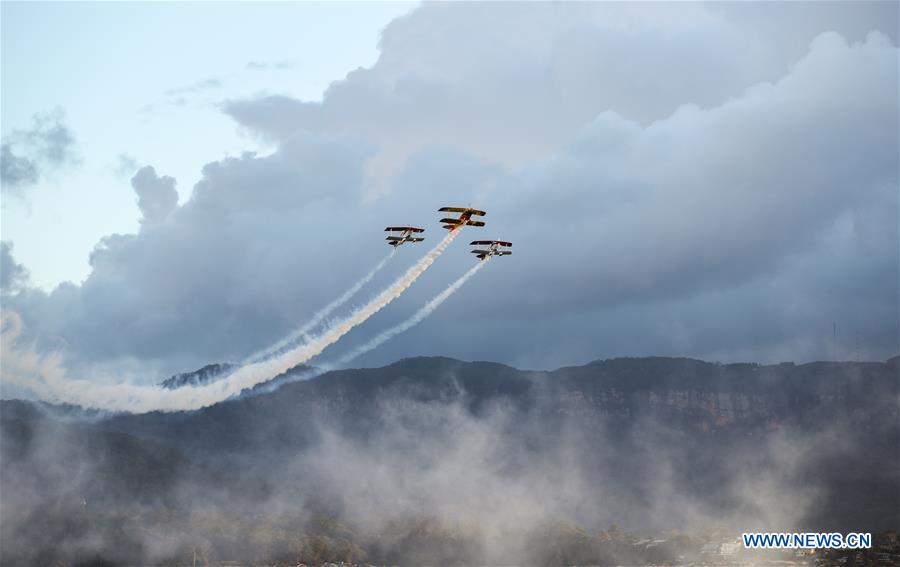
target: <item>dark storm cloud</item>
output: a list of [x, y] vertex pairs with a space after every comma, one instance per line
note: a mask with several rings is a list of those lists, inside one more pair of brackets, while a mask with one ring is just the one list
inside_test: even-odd
[[44, 173], [78, 162], [75, 150], [75, 138], [70, 129], [64, 124], [65, 114], [61, 107], [47, 113], [35, 115], [30, 130], [14, 130], [2, 141], [2, 157], [0, 157], [0, 178], [3, 188], [9, 190], [17, 190], [36, 183]]
[[[242, 357], [275, 340], [350, 286], [387, 252], [379, 233], [389, 223], [419, 224], [428, 228], [424, 245], [401, 249], [382, 279], [398, 272], [440, 238], [433, 211], [441, 205], [470, 203], [488, 209], [488, 228], [461, 236], [512, 239], [514, 255], [491, 263], [426, 322], [359, 362], [382, 362], [414, 354], [440, 354], [545, 368], [621, 354], [664, 354], [770, 360], [830, 357], [831, 320], [862, 335], [870, 358], [890, 357], [897, 349], [898, 54], [893, 32], [866, 34], [886, 7], [867, 4], [822, 17], [791, 32], [791, 21], [806, 13], [792, 7], [784, 22], [756, 11], [744, 20], [741, 8], [680, 4], [427, 4], [385, 29], [378, 63], [332, 85], [320, 104], [281, 96], [229, 102], [224, 108], [241, 126], [278, 143], [271, 156], [248, 154], [207, 164], [190, 198], [152, 231], [106, 237], [91, 255], [92, 273], [82, 286], [64, 286], [47, 295], [26, 289], [9, 302], [24, 318], [26, 332], [64, 337], [86, 362], [131, 357], [177, 367]], [[324, 355], [330, 357], [405, 317], [471, 265], [464, 243], [458, 241], [409, 292]]]

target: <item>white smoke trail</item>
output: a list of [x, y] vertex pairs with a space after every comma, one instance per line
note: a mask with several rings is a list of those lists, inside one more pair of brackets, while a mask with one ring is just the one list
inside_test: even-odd
[[[30, 350], [19, 351], [12, 348], [18, 336], [18, 329], [7, 336], [5, 318], [4, 323], [2, 380], [26, 387], [46, 401], [76, 404], [86, 408], [134, 412], [195, 410], [223, 401], [245, 390], [275, 377], [315, 356], [400, 296], [442, 254], [460, 231], [455, 228], [425, 256], [373, 300], [307, 343], [296, 347], [274, 358], [242, 366], [221, 380], [200, 386], [174, 389], [125, 384], [99, 384], [88, 380], [68, 378], [56, 358], [42, 358]], [[7, 372], [7, 366], [12, 360], [13, 372]]]
[[76, 404], [83, 407], [110, 410], [149, 411], [165, 403], [173, 391], [139, 385], [121, 384], [104, 384], [81, 379], [72, 379], [67, 376], [61, 356], [57, 353], [46, 355], [38, 353], [33, 347], [19, 344], [22, 326], [21, 320], [17, 313], [5, 310], [0, 315], [2, 323], [2, 335], [0, 339], [0, 359], [2, 363], [0, 370], [0, 381], [29, 390], [46, 402]]
[[[362, 355], [374, 349], [395, 336], [408, 330], [418, 324], [426, 318], [470, 279], [487, 263], [487, 259], [476, 264], [439, 294], [433, 298], [406, 320], [384, 331], [364, 344], [353, 349], [339, 358], [336, 362], [319, 365], [314, 369], [301, 373], [287, 382], [291, 382], [311, 379], [345, 365]], [[264, 388], [262, 392], [272, 392], [283, 386], [284, 382]]]
[[308, 335], [334, 311], [343, 305], [348, 301], [385, 266], [393, 256], [397, 249], [394, 248], [371, 270], [342, 295], [314, 314], [306, 323], [278, 342], [247, 357], [241, 364], [249, 364], [280, 355], [301, 340], [308, 340]]
[[418, 324], [427, 317], [481, 269], [486, 265], [487, 260], [480, 261], [476, 264], [439, 294], [432, 299], [405, 321], [384, 331], [364, 344], [357, 347], [344, 355], [337, 361], [337, 365], [343, 365], [376, 348], [388, 340]]

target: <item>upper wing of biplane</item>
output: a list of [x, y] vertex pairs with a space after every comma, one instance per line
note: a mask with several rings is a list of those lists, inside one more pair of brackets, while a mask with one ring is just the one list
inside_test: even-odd
[[495, 240], [496, 241], [484, 240], [477, 240], [471, 242], [470, 245], [490, 245], [495, 243], [500, 246], [512, 247], [512, 243], [510, 242]]
[[410, 227], [386, 227], [384, 231], [391, 231], [398, 232], [408, 231], [418, 233], [424, 232], [424, 228]]
[[471, 215], [481, 216], [485, 216], [486, 212], [479, 210], [471, 208], [455, 207], [443, 207], [437, 210], [440, 212], [467, 213]]

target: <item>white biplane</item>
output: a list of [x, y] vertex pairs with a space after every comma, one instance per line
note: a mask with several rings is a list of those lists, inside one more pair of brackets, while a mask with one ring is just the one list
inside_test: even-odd
[[425, 239], [422, 237], [415, 237], [412, 235], [424, 232], [424, 229], [410, 226], [404, 226], [402, 227], [386, 227], [384, 231], [389, 232], [400, 233], [395, 235], [393, 234], [386, 237], [387, 243], [395, 248], [407, 242], [420, 242]]

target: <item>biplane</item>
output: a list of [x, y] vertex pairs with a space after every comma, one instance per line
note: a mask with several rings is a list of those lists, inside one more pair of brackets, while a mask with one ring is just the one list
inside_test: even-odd
[[399, 235], [390, 235], [386, 237], [387, 243], [395, 248], [407, 242], [420, 242], [425, 239], [422, 237], [414, 237], [413, 234], [424, 232], [424, 229], [410, 226], [406, 226], [404, 227], [386, 227], [384, 231], [399, 233]]
[[475, 249], [470, 251], [475, 254], [480, 261], [493, 256], [501, 256], [512, 255], [511, 251], [502, 249], [501, 247], [511, 247], [513, 243], [509, 242], [496, 240], [477, 240], [471, 242], [470, 245], [477, 246], [487, 246], [487, 249]]
[[471, 220], [471, 216], [485, 216], [486, 212], [472, 208], [462, 207], [441, 207], [438, 212], [450, 212], [459, 214], [459, 218], [444, 218], [439, 221], [444, 224], [444, 229], [452, 230], [465, 225], [471, 226], [482, 227], [486, 224], [482, 221]]

